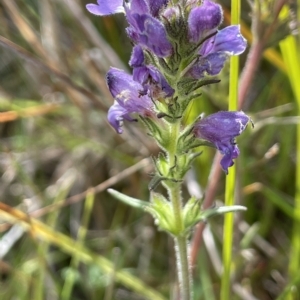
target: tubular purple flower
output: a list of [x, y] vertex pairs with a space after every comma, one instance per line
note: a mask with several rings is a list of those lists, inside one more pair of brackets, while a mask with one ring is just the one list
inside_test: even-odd
[[166, 57], [171, 55], [173, 51], [172, 45], [168, 39], [166, 31], [164, 25], [157, 19], [148, 14], [141, 14], [131, 13], [129, 10], [127, 13], [127, 19], [130, 26], [126, 30], [128, 35], [135, 43], [140, 45], [150, 50], [159, 57]]
[[245, 129], [250, 120], [248, 116], [241, 111], [221, 111], [216, 113], [202, 119], [195, 124], [194, 129], [194, 133], [197, 138], [206, 140], [211, 143], [224, 155], [220, 163], [222, 167], [226, 174], [228, 174], [228, 168], [234, 164], [233, 159], [237, 158], [239, 154], [239, 150], [235, 142], [235, 137], [239, 136]]
[[140, 66], [144, 65], [144, 61], [145, 59], [144, 55], [143, 50], [139, 45], [135, 46], [134, 45], [131, 56], [129, 63], [130, 66], [134, 68], [136, 67], [140, 67]]
[[205, 41], [199, 52], [200, 55], [205, 56], [211, 53], [222, 52], [228, 53], [230, 55], [239, 55], [245, 51], [247, 44], [246, 40], [241, 34], [239, 25], [231, 25], [219, 31], [216, 35]]
[[158, 17], [158, 14], [161, 9], [168, 4], [168, 0], [131, 0], [128, 6], [128, 7], [132, 13], [145, 14], [150, 14], [154, 17]]
[[169, 7], [168, 7], [163, 11], [162, 16], [163, 18], [168, 20], [170, 22], [175, 21], [180, 18], [180, 8], [177, 6], [173, 7], [173, 6]]
[[149, 4], [147, 0], [130, 0], [126, 7], [126, 14], [150, 14], [150, 9]]
[[148, 0], [149, 5], [151, 14], [155, 17], [158, 17], [158, 15], [161, 9], [166, 6], [169, 0]]
[[234, 55], [238, 55], [244, 52], [245, 48], [246, 50], [247, 43], [245, 39], [241, 34], [239, 25], [233, 25], [227, 27], [220, 31], [214, 36], [205, 41], [201, 48], [199, 52], [200, 56], [198, 60], [192, 65], [186, 73], [187, 76], [190, 76], [196, 79], [199, 79], [207, 75], [213, 76], [219, 74], [223, 67], [225, 63], [230, 56]]
[[166, 97], [170, 97], [174, 94], [175, 90], [169, 85], [167, 81], [157, 68], [151, 65], [146, 65], [144, 66], [138, 67], [133, 69], [133, 79], [141, 84], [144, 88], [144, 90], [142, 94], [146, 94], [149, 90], [149, 95], [155, 99], [163, 98]]
[[124, 13], [125, 11], [123, 5], [123, 0], [97, 0], [97, 4], [87, 4], [86, 7], [89, 12], [96, 15], [101, 16], [105, 16], [118, 13]]
[[97, 4], [87, 4], [86, 9], [94, 15], [104, 16], [116, 13], [125, 12], [129, 26], [126, 30], [129, 37], [134, 43], [139, 44], [153, 52], [153, 53], [159, 57], [166, 57], [171, 55], [173, 51], [172, 45], [168, 39], [164, 24], [157, 18], [159, 12], [168, 2], [168, 0], [132, 0], [128, 3], [125, 3], [123, 8], [123, 0], [97, 0]]
[[107, 74], [106, 78], [108, 87], [111, 93], [115, 100], [108, 112], [108, 121], [120, 135], [123, 131], [121, 127], [124, 119], [128, 121], [134, 121], [130, 114], [137, 113], [142, 116], [147, 117], [151, 117], [155, 115], [154, 109], [152, 101], [149, 96], [145, 95], [141, 96], [142, 95], [138, 92], [144, 88], [137, 82], [133, 80], [132, 76], [128, 74], [122, 70], [114, 68], [110, 68], [109, 72]]
[[198, 43], [211, 33], [217, 29], [223, 21], [223, 17], [222, 10], [220, 5], [210, 1], [204, 0], [202, 5], [194, 8], [191, 11], [188, 18], [188, 29], [189, 37], [190, 41], [194, 43]]
[[137, 81], [143, 86], [143, 90], [140, 93], [144, 95], [148, 93], [151, 97], [155, 99], [167, 97], [171, 97], [175, 92], [173, 88], [169, 84], [165, 78], [157, 68], [152, 65], [144, 65], [144, 55], [143, 51], [141, 47], [137, 45], [133, 49], [133, 51], [129, 62], [130, 66], [134, 68], [133, 71], [133, 80]]
[[[222, 69], [227, 59], [232, 55], [238, 55], [244, 52], [246, 48], [247, 42], [240, 32], [240, 27], [237, 25], [229, 26], [219, 31], [218, 28], [222, 22], [223, 16], [221, 6], [209, 0], [203, 0], [202, 5], [196, 7], [194, 2], [188, 18], [188, 28], [189, 40], [193, 43], [201, 45], [198, 53], [199, 57], [190, 68], [186, 71], [185, 75], [196, 79], [200, 79], [206, 76], [216, 76]], [[209, 39], [209, 35], [213, 35]]]

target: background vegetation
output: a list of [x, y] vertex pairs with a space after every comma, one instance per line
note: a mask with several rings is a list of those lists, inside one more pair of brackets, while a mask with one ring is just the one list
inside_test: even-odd
[[[113, 101], [106, 87], [105, 74], [110, 66], [128, 69], [127, 62], [131, 52], [131, 45], [124, 32], [127, 23], [121, 15], [99, 19], [85, 10], [86, 0], [0, 0], [0, 211], [0, 300], [75, 299], [177, 299], [177, 293], [173, 241], [165, 233], [157, 231], [151, 216], [117, 201], [105, 191], [110, 187], [137, 198], [148, 200], [148, 184], [153, 167], [148, 157], [158, 153], [158, 147], [139, 125], [127, 123], [125, 133], [118, 136], [106, 121], [106, 112]], [[241, 155], [237, 161], [236, 203], [247, 206], [248, 211], [235, 215], [232, 286], [232, 299], [299, 299], [300, 222], [300, 168], [297, 164], [300, 154], [299, 105], [300, 101], [299, 14], [296, 1], [272, 0], [242, 1], [242, 30], [249, 42], [248, 51], [241, 56], [240, 107], [253, 118], [255, 126], [238, 139]], [[197, 228], [191, 235], [191, 258], [194, 264], [195, 288], [195, 299], [219, 299], [220, 288], [223, 217], [215, 217]], [[204, 207], [221, 204], [224, 199], [224, 186], [225, 176], [219, 169], [214, 150], [206, 148], [187, 177], [184, 194], [186, 198], [191, 194], [204, 198]], [[227, 109], [229, 76], [228, 67], [220, 74], [221, 83], [205, 89], [202, 97], [189, 108], [190, 116]], [[225, 9], [224, 25], [230, 23], [230, 0], [219, 1]]]

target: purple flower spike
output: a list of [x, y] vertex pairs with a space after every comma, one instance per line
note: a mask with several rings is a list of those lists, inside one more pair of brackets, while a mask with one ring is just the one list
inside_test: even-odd
[[148, 95], [141, 96], [139, 91], [143, 89], [142, 85], [137, 82], [133, 80], [132, 76], [126, 73], [122, 70], [111, 67], [106, 77], [108, 87], [111, 93], [115, 100], [108, 112], [108, 121], [120, 135], [123, 131], [121, 127], [124, 119], [128, 121], [134, 121], [130, 114], [137, 113], [142, 116], [147, 117], [151, 117], [155, 115], [152, 101]]
[[97, 0], [98, 5], [94, 4], [87, 4], [86, 7], [89, 12], [95, 15], [101, 16], [105, 16], [118, 13], [124, 13], [123, 0]]
[[194, 43], [198, 43], [204, 38], [218, 28], [222, 22], [223, 16], [221, 6], [213, 2], [206, 0], [204, 0], [202, 5], [194, 8], [191, 11], [188, 18], [188, 28], [190, 41]]
[[202, 119], [195, 124], [194, 131], [195, 136], [200, 139], [203, 139], [211, 143], [224, 155], [220, 163], [222, 167], [226, 174], [228, 174], [228, 168], [234, 164], [233, 159], [237, 158], [239, 154], [239, 150], [235, 142], [235, 137], [239, 136], [245, 129], [250, 119], [244, 112], [240, 111], [221, 111], [216, 113]]

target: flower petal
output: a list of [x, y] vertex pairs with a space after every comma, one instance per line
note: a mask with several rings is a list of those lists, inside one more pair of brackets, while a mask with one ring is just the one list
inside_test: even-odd
[[119, 97], [126, 91], [135, 92], [138, 96], [138, 90], [142, 90], [142, 86], [137, 82], [133, 80], [132, 76], [128, 74], [124, 71], [116, 68], [110, 68], [110, 69], [107, 74], [106, 77], [107, 84], [111, 93], [114, 98]]
[[204, 0], [202, 5], [194, 8], [191, 11], [188, 18], [188, 27], [189, 37], [191, 42], [197, 43], [207, 36], [212, 30], [216, 30], [222, 22], [223, 18], [222, 10], [220, 5], [208, 0]]
[[229, 56], [226, 53], [222, 52], [216, 52], [218, 53], [213, 53], [209, 54], [205, 57], [201, 57], [190, 69], [187, 73], [187, 75], [192, 77], [193, 78], [198, 79], [202, 78], [207, 75], [214, 76], [220, 73], [220, 72], [224, 66], [225, 63]]
[[224, 155], [220, 162], [222, 169], [226, 172], [224, 173], [228, 174], [228, 168], [232, 166], [234, 163], [233, 159], [237, 158], [239, 154], [239, 148], [235, 145], [231, 145], [231, 147], [227, 147], [225, 151], [220, 150], [222, 149], [218, 149]]
[[134, 67], [133, 74], [133, 79], [139, 82], [144, 87], [144, 91], [143, 94], [145, 94], [149, 91], [151, 97], [155, 98], [159, 98], [170, 97], [174, 94], [174, 90], [169, 84], [165, 78], [159, 70], [155, 67], [151, 65], [145, 65], [147, 66], [143, 66], [135, 68]]
[[89, 12], [95, 15], [101, 16], [105, 16], [117, 13], [124, 13], [123, 0], [108, 0], [110, 1], [104, 0], [97, 0], [98, 5], [94, 4], [87, 4], [86, 7]]
[[137, 46], [134, 46], [131, 57], [129, 63], [130, 66], [133, 67], [139, 67], [143, 65], [144, 63], [144, 54], [142, 49], [139, 45], [135, 45]]
[[116, 131], [117, 133], [121, 134], [123, 131], [121, 127], [122, 127], [123, 119], [125, 117], [123, 116], [128, 114], [125, 108], [121, 107], [119, 103], [115, 101], [108, 111], [108, 115], [107, 116], [108, 120], [111, 125]]
[[[133, 13], [142, 14], [146, 14], [150, 13], [150, 10], [148, 2], [145, 0], [131, 0], [129, 6], [128, 5], [128, 10], [125, 12], [128, 14], [135, 14]], [[110, 0], [105, 0], [108, 1]]]
[[172, 45], [169, 41], [167, 37], [166, 31], [163, 25], [160, 21], [149, 15], [144, 14], [142, 15], [136, 14], [132, 14], [128, 20], [131, 26], [127, 30], [129, 37], [136, 43], [147, 48], [159, 57], [163, 57], [170, 56], [172, 52]]
[[226, 52], [231, 55], [238, 55], [244, 52], [246, 48], [247, 44], [247, 42], [245, 38], [241, 35], [240, 30], [240, 26], [238, 25], [233, 25], [225, 28], [219, 31], [216, 36], [214, 42], [211, 52], [217, 52], [221, 51]]
[[110, 123], [115, 129], [119, 133], [123, 133], [121, 128], [123, 120], [134, 121], [130, 114], [137, 113], [143, 116], [148, 117], [152, 117], [154, 114], [153, 103], [149, 96], [145, 95], [141, 95], [140, 92], [143, 88], [141, 84], [133, 80], [132, 76], [121, 70], [115, 68], [111, 68], [107, 74], [107, 84], [111, 93], [115, 100], [114, 104], [112, 106], [109, 110], [108, 115], [108, 119]]
[[168, 1], [169, 0], [148, 0], [149, 5], [152, 16], [157, 17], [159, 12], [161, 8], [167, 5]]
[[228, 167], [233, 166], [233, 159], [237, 158], [239, 154], [239, 150], [235, 143], [234, 139], [242, 133], [245, 129], [250, 119], [248, 116], [241, 111], [220, 111], [220, 112], [210, 115], [207, 117], [202, 119], [195, 124], [194, 131], [195, 137], [206, 140], [213, 144], [224, 156], [221, 161], [221, 165], [225, 172], [228, 173]]

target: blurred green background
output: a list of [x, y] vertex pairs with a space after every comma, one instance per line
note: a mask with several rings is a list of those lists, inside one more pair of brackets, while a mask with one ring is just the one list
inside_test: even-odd
[[[117, 201], [105, 191], [111, 187], [133, 197], [149, 200], [148, 185], [153, 168], [148, 156], [157, 155], [159, 149], [140, 125], [126, 123], [123, 135], [117, 135], [106, 120], [106, 113], [113, 100], [106, 87], [105, 74], [110, 66], [127, 69], [132, 46], [125, 33], [126, 21], [122, 15], [100, 18], [89, 14], [84, 7], [90, 1], [68, 0], [0, 0], [0, 220], [0, 300], [79, 299], [177, 299], [176, 272], [172, 239], [163, 232], [158, 232], [151, 216]], [[282, 299], [300, 299], [298, 273], [293, 271], [293, 266], [299, 266], [299, 210], [295, 204], [297, 154], [300, 150], [297, 144], [297, 128], [299, 111], [296, 99], [300, 72], [299, 37], [296, 1], [287, 2], [278, 16], [274, 13], [282, 1], [260, 0], [260, 11], [251, 9], [248, 1], [242, 1], [243, 32], [249, 42], [248, 50], [240, 57], [241, 73], [247, 63], [254, 66], [253, 79], [248, 84], [248, 91], [243, 99], [243, 109], [255, 122], [254, 130], [249, 128], [238, 140], [241, 154], [237, 161], [237, 203], [247, 206], [248, 211], [236, 214], [233, 253], [232, 299], [259, 300]], [[195, 299], [219, 300], [223, 217], [216, 217], [208, 221], [194, 267], [195, 287]], [[229, 63], [220, 76], [221, 83], [204, 89], [201, 97], [190, 106], [187, 121], [203, 112], [207, 114], [227, 109]], [[205, 192], [215, 153], [213, 149], [205, 148], [187, 179], [183, 194], [186, 200], [190, 191]], [[221, 174], [213, 201], [219, 205], [224, 199], [225, 174]], [[224, 26], [229, 24], [230, 1], [219, 1], [225, 9]], [[261, 46], [257, 63], [251, 60], [251, 44]], [[293, 280], [295, 284], [289, 297], [284, 295], [284, 289]], [[272, 28], [267, 40], [262, 41], [257, 32], [265, 32]], [[292, 42], [281, 42], [292, 32], [294, 36]]]

